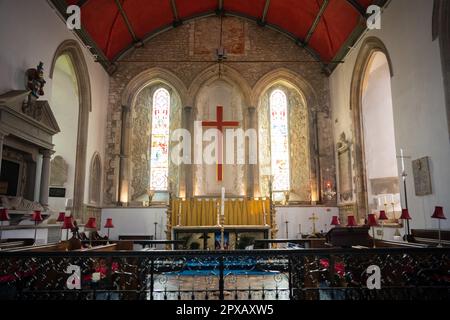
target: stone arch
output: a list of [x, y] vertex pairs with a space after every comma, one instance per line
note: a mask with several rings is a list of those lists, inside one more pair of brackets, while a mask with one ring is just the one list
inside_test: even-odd
[[129, 159], [130, 155], [132, 136], [131, 138], [132, 128], [132, 108], [135, 103], [137, 97], [144, 88], [159, 83], [164, 85], [171, 89], [178, 97], [182, 106], [186, 105], [187, 97], [187, 89], [183, 82], [173, 73], [163, 68], [156, 67], [144, 71], [137, 75], [128, 83], [123, 92], [121, 97], [122, 111], [122, 116], [121, 141], [119, 170], [118, 193], [118, 204], [131, 201], [129, 192], [130, 186], [130, 169], [131, 165]]
[[280, 68], [273, 70], [261, 77], [258, 81], [254, 86], [252, 90], [251, 97], [251, 105], [257, 106], [260, 98], [264, 91], [273, 85], [279, 82], [284, 82], [296, 88], [304, 97], [310, 109], [316, 109], [318, 105], [318, 98], [316, 93], [313, 87], [300, 75], [286, 68]]
[[231, 84], [238, 86], [242, 92], [245, 103], [248, 107], [252, 106], [251, 101], [251, 88], [246, 80], [242, 77], [240, 73], [234, 69], [230, 67], [225, 65], [221, 65], [220, 71], [218, 65], [214, 65], [207, 68], [200, 73], [196, 77], [189, 87], [188, 102], [187, 106], [195, 106], [197, 97], [202, 87], [216, 80], [220, 79], [225, 81]]
[[383, 42], [378, 38], [374, 37], [368, 37], [363, 42], [357, 58], [353, 72], [351, 85], [350, 98], [350, 107], [352, 114], [353, 146], [352, 151], [352, 156], [354, 164], [354, 188], [356, 195], [356, 205], [358, 218], [366, 217], [368, 205], [367, 184], [367, 174], [365, 166], [364, 141], [362, 115], [362, 99], [364, 80], [369, 66], [373, 56], [376, 52], [380, 52], [384, 54], [388, 62], [391, 77], [393, 77], [393, 69], [391, 60], [387, 49]]
[[180, 97], [182, 104], [186, 105], [188, 95], [186, 87], [182, 81], [172, 72], [162, 68], [156, 67], [144, 71], [139, 74], [132, 79], [127, 85], [124, 90], [122, 94], [121, 100], [122, 106], [131, 107], [134, 102], [134, 99], [143, 88], [156, 82], [160, 82], [164, 83], [174, 89]]
[[315, 199], [310, 199], [313, 201], [321, 202], [321, 180], [320, 169], [319, 142], [318, 121], [317, 114], [319, 101], [316, 93], [313, 87], [300, 75], [286, 68], [278, 68], [262, 76], [254, 86], [252, 90], [251, 101], [252, 105], [256, 106], [257, 110], [261, 107], [261, 100], [265, 92], [278, 85], [289, 87], [295, 89], [305, 102], [308, 112], [308, 126], [310, 163], [311, 193]]
[[76, 40], [65, 40], [57, 48], [53, 58], [50, 70], [50, 78], [53, 78], [54, 71], [57, 59], [62, 55], [67, 55], [71, 59], [74, 69], [77, 81], [79, 98], [79, 116], [77, 138], [76, 162], [75, 169], [74, 193], [73, 200], [73, 213], [76, 218], [81, 218], [84, 199], [85, 180], [87, 149], [87, 145], [89, 122], [89, 113], [92, 109], [91, 90], [89, 72], [82, 49]]
[[97, 206], [101, 204], [101, 196], [102, 174], [102, 164], [100, 154], [97, 152], [95, 152], [91, 160], [90, 166], [89, 196], [89, 204], [97, 205]]
[[446, 100], [447, 119], [448, 127], [449, 139], [450, 137], [450, 2], [442, 0], [435, 0], [435, 8], [433, 18], [433, 40], [439, 37], [443, 75]]

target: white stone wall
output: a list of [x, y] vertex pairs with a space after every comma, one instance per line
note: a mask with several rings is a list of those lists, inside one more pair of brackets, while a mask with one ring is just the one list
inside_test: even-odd
[[[52, 105], [52, 81], [49, 77], [50, 68], [56, 49], [64, 40], [76, 38], [45, 0], [6, 0], [0, 2], [0, 19], [1, 23], [0, 34], [0, 94], [13, 90], [23, 90], [25, 85], [24, 72], [29, 68], [35, 68], [40, 61], [44, 62], [46, 84], [45, 89], [45, 96], [40, 99], [49, 100], [50, 106]], [[80, 45], [83, 49], [89, 72], [92, 96], [92, 111], [89, 118], [89, 132], [86, 163], [86, 177], [88, 177], [91, 158], [96, 151], [100, 153], [102, 160], [104, 161], [107, 99], [109, 88], [109, 79], [107, 74], [100, 64], [96, 63], [91, 55], [80, 41]], [[88, 189], [89, 179], [86, 179], [85, 203], [88, 201]]]
[[128, 236], [133, 235], [155, 235], [155, 222], [158, 223], [156, 232], [158, 240], [165, 240], [166, 236], [165, 232], [166, 228], [166, 208], [106, 208], [102, 210], [101, 229], [101, 233], [106, 235], [108, 231], [103, 228], [108, 218], [112, 218], [115, 228], [110, 230], [110, 240], [117, 240], [120, 235]]
[[[449, 217], [450, 213], [450, 152], [440, 53], [439, 41], [432, 41], [432, 19], [433, 1], [413, 0], [394, 0], [382, 15], [382, 29], [368, 32], [364, 37], [375, 36], [382, 40], [386, 46], [392, 61], [394, 75], [392, 79], [392, 96], [394, 113], [395, 141], [398, 155], [402, 147], [406, 154], [414, 159], [431, 156], [431, 175], [433, 186], [433, 194], [425, 197], [415, 197], [411, 161], [406, 161], [406, 168], [408, 175], [408, 197], [410, 210], [413, 220], [411, 224], [413, 228], [437, 228], [437, 222], [430, 218], [436, 205], [443, 205]], [[339, 66], [330, 77], [331, 103], [335, 122], [334, 133], [336, 138], [344, 131], [349, 138], [353, 136], [351, 129], [350, 90], [353, 71], [362, 40], [345, 59], [345, 63]], [[445, 220], [442, 225], [450, 227], [450, 220]], [[397, 168], [401, 169], [400, 161]]]

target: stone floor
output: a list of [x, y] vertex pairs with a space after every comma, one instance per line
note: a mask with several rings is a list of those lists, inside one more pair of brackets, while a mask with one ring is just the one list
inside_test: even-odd
[[[259, 300], [264, 298], [268, 300], [289, 300], [289, 285], [287, 275], [279, 273], [264, 275], [237, 275], [231, 274], [225, 277], [225, 300], [235, 300], [237, 295], [238, 300]], [[164, 300], [165, 298], [169, 300], [178, 300], [180, 295], [182, 300], [192, 300], [193, 294], [196, 300], [217, 300], [219, 293], [219, 277], [214, 275], [205, 276], [165, 275], [160, 275], [155, 278], [155, 294], [154, 298], [157, 300]]]

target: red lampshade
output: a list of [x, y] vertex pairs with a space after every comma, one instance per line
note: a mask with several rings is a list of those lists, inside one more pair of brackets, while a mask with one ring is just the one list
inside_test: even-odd
[[40, 222], [44, 220], [42, 216], [42, 215], [41, 211], [34, 211], [32, 216], [31, 221], [38, 222]]
[[66, 217], [64, 218], [64, 222], [62, 228], [62, 229], [66, 230], [67, 229], [73, 229], [74, 227], [73, 220], [71, 216], [70, 217]]
[[109, 229], [114, 228], [113, 221], [112, 223], [112, 218], [108, 218], [106, 221], [106, 223], [104, 227], [104, 228]]
[[92, 218], [94, 217], [90, 218], [89, 219], [85, 226], [86, 229], [97, 229], [96, 220], [96, 218]]
[[340, 225], [339, 217], [337, 216], [333, 216], [332, 219], [331, 225], [336, 226]]
[[409, 210], [407, 209], [402, 209], [402, 213], [400, 217], [400, 219], [405, 220], [410, 220], [412, 219], [409, 213]]
[[348, 220], [347, 227], [353, 227], [357, 226], [356, 220], [354, 216], [353, 215], [349, 215], [351, 216], [348, 216]]
[[60, 212], [58, 217], [57, 222], [64, 222], [65, 218], [65, 212]]
[[432, 216], [432, 218], [437, 219], [446, 219], [446, 218], [443, 211], [443, 207], [436, 207], [434, 212]]
[[0, 209], [0, 221], [9, 221], [8, 209], [4, 208], [2, 209]]
[[381, 212], [380, 210], [379, 219], [380, 220], [389, 220], [389, 219], [385, 211], [383, 209]]
[[378, 225], [376, 218], [376, 215], [374, 214], [369, 214], [368, 217], [368, 225], [373, 227]]

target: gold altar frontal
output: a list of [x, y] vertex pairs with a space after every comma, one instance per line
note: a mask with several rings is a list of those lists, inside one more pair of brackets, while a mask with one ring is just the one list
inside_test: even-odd
[[185, 249], [217, 249], [218, 234], [225, 235], [226, 249], [244, 249], [252, 240], [267, 239], [274, 236], [276, 229], [273, 203], [268, 199], [228, 199], [224, 201], [223, 208], [221, 199], [209, 199], [193, 198], [191, 199], [171, 199], [168, 214], [168, 226], [167, 235], [176, 240], [183, 240], [186, 242]]

